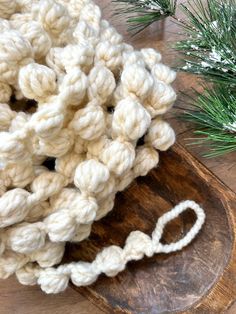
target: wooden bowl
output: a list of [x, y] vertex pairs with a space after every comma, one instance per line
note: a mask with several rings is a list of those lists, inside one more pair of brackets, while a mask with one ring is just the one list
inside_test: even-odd
[[[170, 151], [161, 154], [159, 167], [151, 172], [148, 176], [139, 178], [125, 191], [117, 195], [115, 208], [108, 216], [94, 224], [90, 238], [77, 245], [73, 244], [68, 245], [66, 256], [67, 261], [76, 260], [92, 261], [97, 253], [105, 246], [112, 244], [123, 246], [126, 238], [131, 231], [138, 230], [151, 234], [158, 217], [182, 200], [191, 199], [197, 202], [206, 210], [206, 222], [196, 239], [187, 247], [179, 252], [166, 255], [162, 254], [136, 262], [130, 262], [125, 270], [113, 279], [101, 275], [96, 283], [88, 287], [73, 287], [78, 292], [86, 296], [105, 312], [110, 313], [135, 313], [139, 314], [178, 313], [197, 313], [206, 314], [221, 313], [228, 308], [236, 298], [236, 262], [235, 239], [235, 225], [236, 195], [230, 190], [180, 145], [176, 144]], [[193, 223], [195, 218], [191, 211], [184, 214], [166, 227], [162, 242], [176, 241], [186, 233]]]

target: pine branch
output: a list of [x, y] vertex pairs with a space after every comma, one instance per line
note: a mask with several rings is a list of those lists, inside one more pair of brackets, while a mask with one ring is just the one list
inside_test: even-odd
[[191, 144], [201, 145], [205, 151], [204, 156], [209, 157], [215, 157], [229, 152], [236, 151], [236, 0], [208, 0], [203, 2], [203, 0], [190, 0], [187, 5], [179, 5], [184, 12], [185, 18], [181, 25], [185, 33], [185, 39], [177, 43], [175, 47], [182, 53], [185, 65], [179, 69], [181, 70], [202, 76], [205, 80], [214, 82], [213, 86], [204, 85], [206, 91], [202, 94], [197, 94], [197, 99], [193, 101], [194, 112], [188, 108], [184, 115], [185, 119], [193, 123], [196, 128], [194, 134], [198, 136]]
[[183, 54], [184, 58], [183, 60], [185, 64], [180, 69], [184, 71], [200, 75], [215, 82], [220, 82], [225, 84], [229, 84], [232, 88], [236, 88], [236, 4], [236, 0], [207, 0], [205, 6], [203, 0], [190, 0], [187, 5], [180, 4], [180, 6], [186, 18], [181, 24], [186, 36], [186, 39], [179, 41], [174, 47]]
[[187, 109], [181, 117], [188, 121], [192, 122], [197, 129], [193, 132], [200, 137], [197, 138], [190, 144], [205, 145], [205, 150], [204, 157], [212, 157], [221, 155], [229, 152], [236, 151], [236, 92], [231, 91], [226, 87], [222, 85], [217, 85], [210, 89], [205, 85], [205, 92], [202, 94], [196, 92], [197, 99], [193, 101], [192, 106], [193, 110]]
[[132, 32], [134, 35], [140, 32], [153, 23], [169, 16], [174, 16], [176, 10], [176, 6], [177, 0], [111, 0], [116, 4], [116, 8], [114, 14], [114, 15], [119, 17], [124, 15], [127, 16], [128, 30]]

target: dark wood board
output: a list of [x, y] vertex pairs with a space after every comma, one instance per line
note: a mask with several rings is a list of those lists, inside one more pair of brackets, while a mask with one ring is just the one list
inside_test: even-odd
[[[104, 311], [108, 313], [132, 313], [137, 314], [184, 313], [219, 314], [228, 308], [236, 298], [236, 264], [235, 225], [236, 195], [180, 145], [176, 144], [172, 149], [167, 152], [161, 153], [159, 166], [147, 176], [138, 178], [127, 190], [117, 195], [115, 207], [111, 213], [99, 222], [94, 224], [90, 238], [82, 243], [68, 245], [66, 253], [66, 260], [79, 260], [92, 261], [98, 252], [105, 246], [112, 244], [123, 246], [126, 238], [130, 232], [137, 229], [151, 234], [158, 217], [182, 200], [192, 199], [199, 203], [205, 210], [207, 216], [205, 225], [193, 243], [180, 252], [167, 255], [161, 254], [135, 262], [129, 262], [127, 269], [114, 278], [100, 276], [96, 283], [88, 287], [74, 287], [74, 289], [88, 298]], [[168, 224], [162, 242], [176, 241], [186, 233], [193, 223], [195, 218], [190, 210], [174, 221]]]

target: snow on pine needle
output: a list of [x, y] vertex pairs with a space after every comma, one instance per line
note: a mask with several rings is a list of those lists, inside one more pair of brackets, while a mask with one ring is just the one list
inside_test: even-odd
[[165, 18], [169, 16], [174, 16], [176, 8], [177, 0], [111, 0], [116, 4], [115, 8], [114, 15], [119, 17], [126, 16], [126, 21], [128, 25], [128, 31], [131, 31], [134, 35], [140, 32], [152, 24], [152, 23]]

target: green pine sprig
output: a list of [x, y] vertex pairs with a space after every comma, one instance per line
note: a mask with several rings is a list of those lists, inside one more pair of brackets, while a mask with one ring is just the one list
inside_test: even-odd
[[206, 85], [204, 94], [196, 92], [196, 97], [191, 99], [190, 107], [180, 116], [194, 124], [195, 128], [194, 134], [198, 136], [190, 143], [192, 144], [199, 145], [203, 145], [205, 149], [203, 155], [206, 157], [213, 157], [234, 151], [236, 151], [236, 92], [230, 91], [225, 85], [216, 85], [210, 89]]
[[178, 42], [174, 47], [181, 52], [183, 56], [184, 65], [180, 69], [187, 72], [197, 74], [203, 76], [208, 80], [224, 83], [236, 89], [236, 0], [209, 0], [205, 1], [199, 0], [191, 0], [185, 5], [181, 4], [180, 6], [185, 16], [184, 22], [181, 22], [181, 26], [185, 34], [185, 39]]
[[119, 17], [124, 15], [127, 16], [128, 31], [132, 32], [133, 34], [137, 34], [149, 26], [154, 22], [158, 21], [167, 17], [168, 16], [173, 16], [175, 13], [177, 0], [111, 0], [116, 4], [116, 8], [114, 14], [114, 15]]
[[204, 78], [206, 82], [213, 82], [213, 84], [205, 84], [203, 94], [197, 94], [195, 99], [192, 100], [194, 112], [188, 107], [183, 116], [187, 120], [191, 122], [196, 128], [194, 133], [197, 137], [190, 143], [204, 146], [204, 156], [209, 157], [213, 157], [234, 151], [236, 151], [236, 0], [209, 0], [205, 1], [201, 0], [191, 0], [185, 5], [180, 5], [186, 18], [180, 23], [185, 33], [185, 38], [176, 44], [175, 48], [180, 51], [183, 56], [184, 65], [179, 70], [199, 75]]

